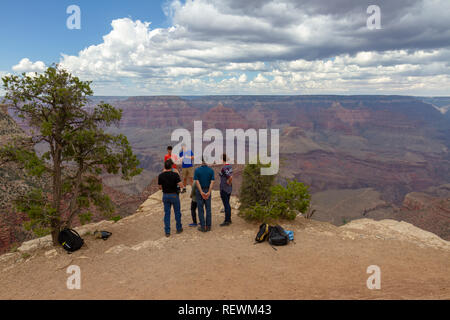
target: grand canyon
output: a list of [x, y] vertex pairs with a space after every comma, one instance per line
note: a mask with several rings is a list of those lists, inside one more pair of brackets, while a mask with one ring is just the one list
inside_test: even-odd
[[[142, 201], [157, 189], [155, 177], [161, 171], [163, 158], [168, 144], [176, 145], [170, 139], [173, 130], [179, 128], [193, 129], [193, 121], [202, 120], [204, 128], [230, 129], [267, 128], [280, 129], [280, 171], [276, 181], [283, 184], [288, 179], [295, 179], [309, 186], [312, 197], [312, 205], [316, 212], [313, 218], [322, 221], [327, 221], [339, 226], [359, 218], [390, 219], [409, 222], [450, 241], [450, 111], [450, 98], [431, 98], [400, 96], [150, 96], [146, 97], [95, 97], [91, 99], [91, 105], [103, 101], [123, 110], [123, 116], [119, 127], [108, 130], [124, 133], [128, 138], [140, 160], [143, 173], [130, 181], [123, 181], [113, 176], [102, 177], [108, 193], [112, 193], [121, 216], [125, 216], [133, 213]], [[10, 226], [1, 237], [1, 250], [5, 251], [14, 242], [30, 238], [16, 227], [24, 218], [7, 218], [1, 218], [0, 223]], [[12, 170], [2, 166], [0, 179], [16, 184], [25, 181], [20, 175], [5, 175]], [[1, 135], [8, 136], [12, 128], [19, 130], [7, 114], [3, 113]], [[234, 194], [238, 193], [242, 166], [236, 165]], [[1, 196], [10, 200], [12, 191], [4, 181]]]

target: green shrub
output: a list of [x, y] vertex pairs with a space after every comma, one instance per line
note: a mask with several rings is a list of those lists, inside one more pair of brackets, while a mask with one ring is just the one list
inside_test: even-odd
[[261, 222], [268, 223], [274, 220], [275, 220], [275, 212], [267, 205], [262, 205], [258, 203], [256, 203], [256, 204], [250, 207], [244, 209], [239, 212], [239, 214], [243, 217], [248, 220], [253, 220]]
[[91, 222], [92, 220], [93, 214], [90, 212], [84, 212], [86, 213], [79, 214], [79, 219], [81, 224], [84, 225]]
[[239, 195], [240, 202], [240, 206], [239, 210], [244, 210], [251, 207], [255, 206], [257, 204], [266, 205], [270, 199], [271, 191], [276, 176], [261, 175], [260, 171], [262, 167], [268, 167], [271, 165], [264, 165], [258, 162], [257, 164], [248, 164], [244, 169], [242, 178], [242, 182]]
[[310, 195], [308, 191], [308, 187], [301, 183], [293, 180], [288, 182], [287, 186], [277, 185], [270, 188], [270, 195], [263, 201], [258, 201], [253, 205], [247, 207], [240, 210], [240, 215], [249, 220], [255, 220], [260, 222], [269, 223], [281, 219], [294, 220], [299, 213], [305, 213], [309, 209], [310, 203]]
[[287, 219], [292, 220], [300, 213], [304, 213], [308, 210], [310, 203], [311, 196], [308, 191], [308, 187], [303, 184], [303, 183], [292, 180], [288, 182], [286, 187], [279, 185], [272, 187], [271, 192], [271, 201], [276, 209], [276, 210], [281, 212], [280, 216]]
[[21, 255], [22, 259], [26, 260], [27, 259], [31, 257], [31, 254], [24, 252], [26, 253], [22, 253]]
[[123, 218], [119, 215], [111, 217], [111, 221], [117, 222], [121, 220]]

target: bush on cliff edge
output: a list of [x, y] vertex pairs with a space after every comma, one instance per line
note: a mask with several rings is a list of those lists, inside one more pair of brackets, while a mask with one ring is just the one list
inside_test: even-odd
[[281, 219], [294, 220], [298, 214], [307, 212], [310, 206], [310, 201], [311, 197], [307, 186], [300, 182], [293, 180], [288, 181], [286, 187], [280, 184], [274, 185], [276, 176], [264, 176], [260, 174], [260, 169], [263, 165], [259, 163], [257, 164], [250, 164], [245, 167], [240, 192], [240, 203], [239, 214], [247, 220], [253, 220], [268, 223]]

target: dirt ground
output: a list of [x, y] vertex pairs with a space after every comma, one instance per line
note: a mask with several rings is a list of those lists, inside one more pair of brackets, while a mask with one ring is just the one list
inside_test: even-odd
[[[295, 221], [283, 224], [286, 229], [295, 231], [295, 242], [275, 250], [267, 243], [254, 245], [254, 238], [259, 225], [249, 223], [239, 218], [233, 210], [233, 224], [228, 227], [218, 227], [223, 220], [220, 198], [213, 193], [213, 226], [211, 232], [202, 233], [188, 226], [191, 221], [188, 195], [184, 193], [182, 200], [184, 233], [176, 235], [173, 229], [170, 239], [164, 236], [162, 206], [157, 199], [147, 203], [141, 212], [130, 218], [107, 227], [113, 234], [107, 241], [97, 240], [91, 235], [84, 236], [87, 245], [70, 256], [58, 247], [57, 254], [52, 256], [51, 249], [39, 250], [14, 262], [3, 262], [0, 266], [0, 299], [224, 299], [450, 299], [450, 251], [428, 247], [420, 247], [411, 242], [369, 237], [370, 232], [359, 231], [357, 238], [346, 237], [346, 232], [330, 224], [299, 218]], [[67, 269], [69, 265], [78, 265], [81, 271], [81, 290], [68, 290], [66, 283], [68, 278]], [[368, 290], [366, 283], [370, 275], [366, 271], [371, 264], [381, 267], [381, 290]]]

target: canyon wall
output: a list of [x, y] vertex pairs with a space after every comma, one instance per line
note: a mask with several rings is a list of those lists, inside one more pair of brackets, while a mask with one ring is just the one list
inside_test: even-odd
[[[399, 209], [383, 212], [394, 216], [383, 216], [407, 220], [441, 236], [449, 237], [444, 229], [448, 224], [447, 205], [436, 200], [446, 196], [427, 193], [428, 189], [450, 183], [450, 113], [443, 113], [432, 105], [446, 106], [435, 99], [431, 102], [420, 98], [396, 96], [227, 96], [187, 97], [158, 96], [154, 97], [94, 97], [92, 104], [104, 101], [123, 110], [123, 117], [119, 127], [109, 129], [127, 136], [146, 171], [142, 178], [127, 182], [122, 182], [111, 176], [103, 176], [108, 191], [116, 201], [121, 215], [131, 214], [146, 194], [157, 189], [155, 177], [161, 171], [166, 147], [175, 143], [170, 140], [172, 131], [178, 128], [192, 130], [194, 121], [203, 120], [203, 130], [210, 128], [224, 129], [272, 128], [281, 130], [280, 145], [281, 168], [278, 182], [292, 177], [309, 185], [312, 194], [331, 190], [359, 190], [370, 187], [380, 194], [380, 200]], [[5, 120], [0, 129], [0, 142], [11, 135], [10, 128], [18, 128], [9, 120]], [[361, 217], [373, 208], [363, 197], [354, 199], [366, 204], [359, 206]], [[237, 193], [240, 180], [241, 167], [236, 172], [234, 193]], [[0, 172], [7, 172], [11, 176], [16, 170], [2, 166]], [[11, 201], [0, 189], [0, 194], [7, 204]], [[20, 178], [8, 179], [14, 181], [24, 180]]]
[[[129, 138], [145, 169], [157, 173], [162, 167], [162, 159], [167, 145], [175, 145], [170, 140], [171, 132], [178, 127], [192, 130], [194, 120], [203, 120], [203, 130], [210, 128], [222, 129], [277, 128], [281, 130], [280, 144], [281, 168], [279, 182], [291, 177], [309, 184], [312, 193], [330, 190], [372, 188], [380, 193], [382, 200], [401, 208], [406, 195], [412, 192], [422, 192], [428, 188], [450, 182], [450, 118], [420, 98], [397, 96], [209, 96], [205, 97], [141, 97], [122, 100], [110, 103], [123, 109], [123, 119], [121, 129]], [[433, 229], [427, 222], [427, 230]]]

